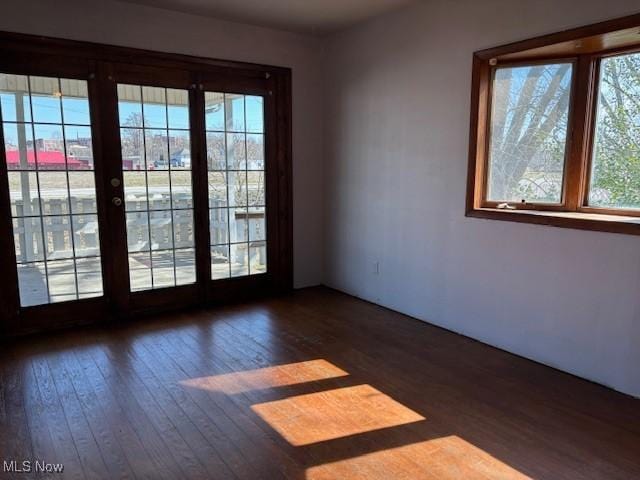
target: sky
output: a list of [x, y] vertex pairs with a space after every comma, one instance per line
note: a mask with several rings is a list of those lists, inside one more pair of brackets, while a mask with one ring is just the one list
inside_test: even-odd
[[[78, 138], [86, 138], [90, 136], [90, 120], [88, 99], [84, 98], [77, 98], [37, 95], [33, 94], [30, 107], [28, 94], [23, 97], [24, 113], [24, 121], [38, 123], [61, 123], [64, 115], [65, 133], [67, 139]], [[259, 96], [235, 96], [227, 98], [226, 105], [218, 104], [221, 108], [209, 107], [206, 114], [206, 127], [208, 131], [225, 131], [225, 115], [224, 106], [228, 109], [226, 130], [255, 133], [263, 133], [263, 98]], [[145, 128], [174, 129], [189, 129], [189, 113], [187, 105], [169, 105], [167, 110], [164, 104], [156, 104], [124, 101], [119, 103], [119, 115], [121, 125], [125, 124], [133, 113], [141, 114], [144, 107]], [[14, 94], [9, 92], [0, 92], [0, 104], [4, 126], [5, 143], [17, 145], [17, 126], [5, 123], [18, 121], [16, 113], [16, 99]], [[62, 130], [60, 126], [35, 125], [36, 138], [62, 139]], [[221, 97], [223, 94], [207, 94], [207, 98], [212, 97]], [[27, 128], [27, 139], [31, 140], [32, 135]]]

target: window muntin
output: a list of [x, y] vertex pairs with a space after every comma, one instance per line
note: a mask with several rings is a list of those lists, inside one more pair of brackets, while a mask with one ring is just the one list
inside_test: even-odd
[[515, 202], [560, 204], [562, 200], [567, 144], [567, 137], [573, 70], [573, 64], [569, 62], [531, 65], [498, 67], [494, 71], [492, 89], [489, 149], [487, 168], [486, 200], [496, 202]]
[[205, 119], [209, 191], [211, 272], [212, 280], [265, 273], [267, 269], [266, 247], [265, 164], [264, 97], [216, 92], [205, 92]]
[[640, 53], [632, 53], [603, 58], [600, 63], [600, 74], [598, 84], [597, 111], [595, 120], [588, 202], [589, 206], [600, 207], [611, 209], [629, 209], [640, 210]]
[[83, 80], [4, 74], [0, 74], [0, 103], [11, 208], [21, 307], [103, 296], [101, 256], [96, 201], [95, 177], [87, 82]]

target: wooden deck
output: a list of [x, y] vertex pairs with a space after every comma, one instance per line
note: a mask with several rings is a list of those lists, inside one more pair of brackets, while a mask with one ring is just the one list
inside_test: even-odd
[[[0, 349], [0, 456], [3, 461], [39, 460], [64, 464], [64, 473], [50, 478], [375, 479], [640, 479], [640, 401], [390, 311], [324, 288], [313, 288], [282, 298], [222, 308], [143, 319], [130, 325], [90, 328], [14, 341]], [[34, 474], [3, 473], [0, 478], [34, 478]]]

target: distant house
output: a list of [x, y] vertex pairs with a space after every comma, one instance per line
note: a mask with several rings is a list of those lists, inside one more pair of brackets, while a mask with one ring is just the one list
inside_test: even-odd
[[145, 168], [144, 161], [144, 157], [137, 155], [132, 155], [124, 156], [124, 154], [122, 159], [123, 165], [124, 170], [144, 170]]
[[191, 155], [189, 149], [182, 148], [172, 153], [170, 158], [172, 166], [177, 167], [185, 167], [189, 168], [191, 164]]

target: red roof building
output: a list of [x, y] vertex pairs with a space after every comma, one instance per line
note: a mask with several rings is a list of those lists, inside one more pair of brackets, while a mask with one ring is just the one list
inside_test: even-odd
[[[82, 169], [87, 167], [86, 163], [77, 159], [69, 157], [65, 163], [65, 157], [63, 152], [59, 151], [37, 151], [37, 162], [39, 167], [51, 170], [78, 169]], [[20, 152], [17, 150], [6, 151], [6, 158], [8, 169], [13, 170], [18, 169], [20, 164]], [[27, 150], [27, 157], [28, 169], [35, 169], [36, 161], [36, 156], [33, 150]]]

